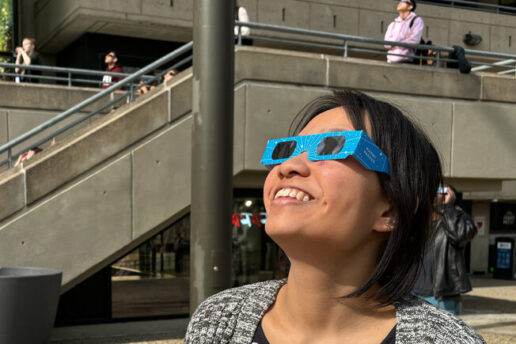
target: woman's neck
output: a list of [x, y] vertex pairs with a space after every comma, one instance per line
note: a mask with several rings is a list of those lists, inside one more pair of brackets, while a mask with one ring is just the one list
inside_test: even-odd
[[266, 335], [270, 335], [277, 340], [270, 343], [281, 342], [280, 338], [281, 333], [295, 333], [299, 336], [298, 340], [290, 338], [290, 343], [303, 342], [309, 339], [319, 342], [332, 342], [332, 338], [355, 338], [362, 342], [366, 338], [378, 339], [382, 340], [396, 323], [394, 306], [379, 308], [365, 295], [360, 297], [342, 298], [357, 289], [361, 284], [365, 282], [371, 273], [370, 269], [348, 269], [342, 266], [338, 271], [324, 271], [312, 265], [291, 259], [291, 267], [287, 284], [281, 288], [276, 301], [271, 310], [268, 319], [264, 317], [264, 328]]
[[404, 12], [399, 12], [399, 15], [401, 19], [405, 19], [410, 15], [411, 11], [402, 11]]
[[307, 321], [313, 326], [317, 326], [323, 329], [331, 326], [331, 322], [338, 323], [338, 328], [342, 327], [341, 320], [365, 316], [376, 311], [374, 302], [365, 297], [343, 298], [359, 288], [368, 278], [370, 274], [369, 269], [351, 271], [347, 269], [348, 273], [344, 275], [336, 271], [323, 271], [313, 266], [293, 261], [291, 267], [288, 282], [283, 291], [285, 312], [291, 313], [297, 324]]

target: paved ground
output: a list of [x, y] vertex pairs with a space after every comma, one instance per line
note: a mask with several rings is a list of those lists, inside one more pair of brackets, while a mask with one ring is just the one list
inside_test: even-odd
[[490, 275], [481, 277], [475, 276], [471, 277], [473, 291], [463, 296], [463, 314], [461, 318], [483, 336], [487, 343], [494, 344], [516, 343], [516, 280], [502, 280], [492, 279]]
[[[473, 291], [463, 296], [463, 314], [461, 318], [483, 336], [488, 344], [516, 344], [516, 280], [493, 280], [490, 275], [484, 276], [472, 276]], [[82, 326], [55, 329], [51, 340], [51, 344], [181, 344], [187, 325], [187, 319], [171, 319], [167, 320]]]
[[89, 325], [55, 328], [52, 335], [51, 344], [142, 344], [146, 343], [153, 344], [177, 344], [182, 343], [188, 322], [186, 317], [181, 319], [171, 319], [148, 321], [106, 324]]

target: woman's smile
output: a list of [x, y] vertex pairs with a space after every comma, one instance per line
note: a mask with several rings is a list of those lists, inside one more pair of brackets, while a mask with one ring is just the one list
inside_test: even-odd
[[275, 193], [273, 200], [278, 202], [283, 201], [298, 201], [302, 203], [308, 202], [314, 199], [314, 197], [310, 195], [307, 191], [294, 187], [280, 187]]

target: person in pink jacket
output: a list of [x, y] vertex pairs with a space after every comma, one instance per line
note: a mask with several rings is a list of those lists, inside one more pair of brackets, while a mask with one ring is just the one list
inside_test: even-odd
[[[421, 40], [424, 26], [423, 19], [415, 14], [416, 2], [415, 0], [400, 0], [397, 6], [397, 11], [399, 15], [389, 26], [385, 35], [385, 40], [390, 41], [406, 43], [419, 44]], [[387, 63], [404, 63], [411, 62], [413, 58], [402, 55], [414, 55], [414, 49], [397, 46], [386, 45], [385, 47], [389, 49], [389, 53], [397, 55], [387, 55]]]

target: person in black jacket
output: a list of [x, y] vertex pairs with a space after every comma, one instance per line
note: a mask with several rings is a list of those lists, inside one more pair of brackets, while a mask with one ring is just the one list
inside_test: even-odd
[[438, 189], [444, 205], [442, 215], [437, 221], [435, 238], [432, 246], [425, 256], [419, 276], [414, 288], [414, 293], [421, 296], [428, 301], [456, 315], [461, 313], [461, 294], [472, 290], [467, 271], [464, 254], [464, 247], [476, 236], [477, 229], [471, 217], [456, 204], [456, 191], [452, 186], [446, 185]]

